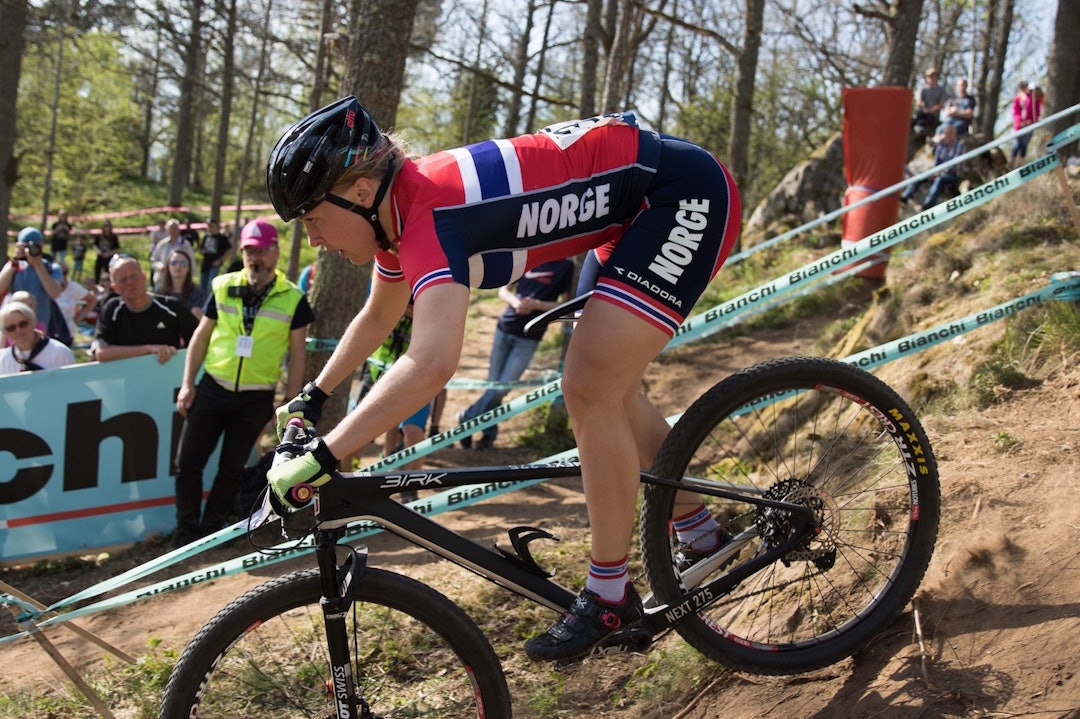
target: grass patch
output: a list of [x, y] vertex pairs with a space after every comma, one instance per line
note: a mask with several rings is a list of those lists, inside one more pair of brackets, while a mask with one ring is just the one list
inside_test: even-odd
[[526, 447], [540, 457], [544, 457], [560, 453], [575, 448], [576, 444], [564, 404], [560, 401], [554, 401], [531, 410], [526, 415], [528, 423], [516, 439], [518, 446]]

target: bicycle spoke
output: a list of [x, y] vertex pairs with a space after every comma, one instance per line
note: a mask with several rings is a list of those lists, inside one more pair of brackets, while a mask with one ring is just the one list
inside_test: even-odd
[[[690, 546], [679, 543], [668, 528], [673, 514], [672, 489], [649, 487], [643, 511], [642, 544], [648, 573], [658, 600], [674, 601], [688, 584], [702, 587], [710, 570], [716, 577], [796, 537], [795, 512], [753, 503], [753, 496], [803, 506], [814, 516], [815, 530], [775, 562], [757, 571], [697, 616], [678, 624], [675, 629], [705, 654], [747, 670], [777, 673], [822, 666], [850, 653], [904, 605], [925, 570], [937, 525], [937, 483], [932, 462], [921, 476], [908, 458], [929, 449], [920, 429], [904, 432], [890, 414], [901, 416], [905, 425], [917, 425], [908, 408], [885, 386], [864, 373], [828, 360], [794, 358], [748, 369], [717, 385], [685, 413], [660, 452], [654, 472], [659, 476], [690, 476], [720, 485], [753, 487], [746, 501], [714, 497], [705, 498], [711, 514], [728, 536], [740, 536], [744, 543], [733, 563], [712, 561], [683, 575], [673, 568], [674, 558], [686, 556]], [[929, 522], [920, 524], [921, 494]], [[707, 538], [696, 538], [696, 546], [708, 546]], [[907, 444], [915, 436], [920, 446]]]

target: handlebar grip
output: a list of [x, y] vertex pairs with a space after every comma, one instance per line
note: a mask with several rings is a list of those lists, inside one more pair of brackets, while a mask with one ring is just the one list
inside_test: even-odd
[[297, 456], [296, 452], [292, 452], [287, 448], [298, 448], [310, 440], [310, 436], [303, 423], [299, 418], [291, 418], [288, 423], [282, 437], [282, 442], [275, 451], [272, 466], [276, 466]]
[[302, 444], [308, 441], [310, 438], [304, 426], [303, 421], [295, 417], [288, 422], [282, 438], [282, 443], [293, 444]]

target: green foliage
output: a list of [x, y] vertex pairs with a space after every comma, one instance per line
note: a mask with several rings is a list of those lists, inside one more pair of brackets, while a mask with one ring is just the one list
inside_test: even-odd
[[473, 143], [498, 134], [499, 121], [497, 115], [500, 105], [497, 85], [489, 75], [463, 72], [458, 75], [454, 84], [451, 111], [451, 124], [457, 131], [457, 145]]
[[637, 669], [624, 690], [623, 703], [632, 705], [636, 703], [665, 702], [670, 703], [674, 697], [695, 693], [726, 670], [723, 666], [709, 660], [680, 639], [667, 650], [658, 649], [651, 652], [648, 662]]
[[1015, 451], [1021, 444], [1018, 439], [1005, 430], [994, 434], [991, 438], [991, 443], [997, 453], [1004, 454], [1009, 454]]
[[[106, 654], [104, 666], [82, 676], [89, 686], [116, 715], [140, 719], [152, 719], [158, 715], [164, 690], [179, 653], [173, 650], [162, 650], [160, 639], [152, 638], [148, 640], [148, 652], [137, 659], [135, 664], [121, 663]], [[89, 701], [72, 685], [63, 684], [57, 691], [39, 695], [29, 691], [12, 691], [0, 696], [0, 719], [52, 719], [56, 717], [71, 717], [96, 716]]]
[[1018, 314], [1009, 325], [1006, 337], [1006, 350], [1015, 361], [1029, 367], [1037, 367], [1053, 357], [1068, 355], [1080, 349], [1080, 306], [1074, 302], [1056, 301]]
[[665, 132], [686, 138], [708, 149], [719, 157], [724, 157], [727, 152], [730, 134], [731, 114], [729, 110], [732, 100], [733, 88], [728, 86], [713, 87], [708, 96], [680, 106], [672, 128], [665, 128]]
[[976, 367], [967, 385], [967, 399], [971, 406], [982, 409], [1001, 401], [1010, 391], [1032, 387], [1038, 383], [1036, 377], [1043, 367], [1053, 364], [1053, 360], [1064, 360], [1080, 349], [1080, 312], [1074, 302], [1049, 302], [1045, 306], [1025, 310], [1008, 321], [1004, 338], [994, 346], [990, 357]]
[[968, 387], [972, 405], [978, 409], [984, 409], [998, 402], [1006, 390], [1023, 388], [1031, 385], [1032, 380], [1027, 376], [1014, 360], [1007, 356], [997, 355], [977, 366], [972, 374]]
[[568, 450], [576, 446], [565, 407], [562, 402], [545, 404], [528, 412], [529, 424], [517, 439], [520, 446], [528, 447], [540, 456], [547, 456]]
[[[139, 108], [131, 101], [134, 93], [132, 79], [121, 55], [122, 45], [118, 36], [105, 33], [88, 33], [75, 42], [65, 42], [60, 76], [60, 105], [56, 120], [56, 142], [52, 173], [52, 205], [64, 207], [74, 215], [106, 207], [112, 210], [117, 199], [110, 191], [114, 181], [137, 174], [142, 162], [137, 138], [141, 121]], [[41, 190], [45, 185], [51, 127], [50, 119], [56, 75], [56, 43], [47, 38], [27, 49], [23, 62], [17, 116], [16, 154], [20, 157], [19, 178], [13, 189], [12, 206], [40, 209]]]

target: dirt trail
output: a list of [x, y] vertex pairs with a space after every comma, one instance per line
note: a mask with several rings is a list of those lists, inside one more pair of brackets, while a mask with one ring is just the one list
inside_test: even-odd
[[[561, 680], [558, 716], [702, 719], [756, 717], [1080, 717], [1080, 482], [1080, 442], [1074, 424], [1080, 410], [1080, 367], [1074, 363], [1038, 387], [1014, 392], [992, 409], [925, 421], [939, 461], [944, 501], [940, 539], [929, 573], [916, 601], [925, 654], [916, 640], [914, 611], [909, 611], [862, 654], [825, 670], [797, 677], [766, 678], [730, 673], [680, 698], [677, 706], [621, 707], [610, 699], [647, 659], [590, 662], [584, 670]], [[150, 599], [79, 622], [130, 653], [143, 654], [150, 636], [178, 648], [218, 608], [245, 589], [283, 570], [278, 566]], [[807, 323], [717, 345], [679, 350], [655, 365], [648, 377], [649, 392], [667, 413], [682, 408], [707, 385], [737, 368], [762, 359], [809, 351], [820, 326]], [[579, 484], [563, 480], [498, 498], [450, 520], [484, 541], [500, 540], [506, 527], [538, 523], [565, 537], [584, 537], [586, 526]], [[400, 566], [406, 572], [440, 584], [445, 593], [469, 592], [474, 581], [387, 536], [368, 542], [379, 566]], [[54, 690], [61, 675], [35, 643], [27, 640], [0, 645], [0, 660], [6, 668], [0, 680], [0, 692], [30, 685], [40, 691]], [[7, 571], [0, 578], [48, 602], [100, 577], [82, 576], [60, 587], [55, 577]], [[476, 320], [462, 374], [483, 378], [492, 310]], [[48, 633], [67, 657], [81, 667], [101, 663], [101, 652], [63, 630]], [[475, 393], [452, 391], [442, 424], [445, 429]], [[449, 465], [476, 462], [477, 456], [455, 447], [438, 453], [437, 462]], [[519, 461], [521, 452], [502, 446], [486, 454], [484, 462]], [[509, 674], [533, 671], [521, 657], [507, 658]], [[516, 715], [535, 716], [521, 697]], [[102, 573], [116, 574], [124, 568], [110, 561]], [[10, 634], [11, 620], [4, 620], [2, 634]], [[164, 548], [142, 547], [150, 555]]]

